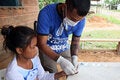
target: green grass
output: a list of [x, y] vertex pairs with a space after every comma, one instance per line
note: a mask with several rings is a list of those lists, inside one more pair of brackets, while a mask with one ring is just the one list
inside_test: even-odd
[[83, 38], [96, 38], [107, 39], [105, 38], [112, 39], [120, 39], [120, 30], [93, 30], [95, 31], [84, 32], [86, 31], [83, 32], [82, 37]]
[[[120, 31], [118, 30], [96, 30], [92, 31], [86, 32], [84, 30], [83, 34], [81, 38], [88, 38], [93, 39], [91, 38], [100, 39], [120, 39]], [[81, 48], [90, 49], [116, 49], [116, 47], [118, 43], [119, 42], [81, 42], [80, 45]]]
[[[96, 30], [92, 31], [86, 31], [88, 32], [84, 31], [81, 37], [82, 38], [87, 38], [94, 39], [92, 38], [97, 39], [120, 39], [120, 31], [118, 30]], [[87, 49], [116, 49], [116, 47], [118, 43], [119, 42], [80, 42], [80, 48]], [[72, 36], [73, 35], [69, 36], [72, 37]]]
[[81, 42], [80, 45], [81, 48], [84, 49], [116, 49], [116, 45], [119, 43], [115, 42], [83, 42], [85, 43]]

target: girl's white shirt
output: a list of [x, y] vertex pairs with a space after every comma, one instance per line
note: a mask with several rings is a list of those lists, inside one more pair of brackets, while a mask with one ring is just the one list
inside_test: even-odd
[[14, 58], [10, 64], [8, 65], [6, 73], [6, 80], [56, 80], [54, 78], [54, 74], [56, 73], [53, 73], [45, 72], [41, 64], [38, 54], [32, 59], [31, 59], [33, 63], [33, 69], [27, 70], [28, 69], [24, 69], [17, 65], [16, 55], [15, 57], [14, 55]]

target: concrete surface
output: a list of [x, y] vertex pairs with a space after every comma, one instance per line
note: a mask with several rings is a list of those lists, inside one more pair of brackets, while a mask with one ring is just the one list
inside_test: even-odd
[[120, 80], [120, 62], [80, 62], [78, 69], [79, 73], [74, 75], [68, 76], [67, 80]]

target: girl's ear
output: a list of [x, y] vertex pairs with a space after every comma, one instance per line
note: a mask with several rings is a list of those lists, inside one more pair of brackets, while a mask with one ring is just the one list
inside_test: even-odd
[[16, 52], [19, 54], [22, 54], [23, 53], [23, 49], [21, 48], [16, 48]]

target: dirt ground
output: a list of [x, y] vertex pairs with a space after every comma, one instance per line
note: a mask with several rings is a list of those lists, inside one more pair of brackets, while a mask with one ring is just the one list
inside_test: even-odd
[[82, 62], [120, 62], [120, 54], [117, 54], [116, 51], [93, 51], [95, 52], [91, 51], [82, 51], [80, 52], [79, 53], [79, 61]]

